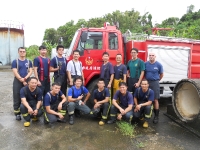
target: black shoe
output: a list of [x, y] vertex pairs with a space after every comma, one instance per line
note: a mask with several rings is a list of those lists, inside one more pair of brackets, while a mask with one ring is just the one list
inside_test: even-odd
[[107, 121], [107, 124], [112, 124], [116, 122], [116, 120], [114, 119], [110, 119], [112, 120]]
[[59, 118], [58, 117], [57, 122], [65, 123], [68, 122], [64, 119], [61, 119]]
[[44, 116], [44, 124], [49, 124], [49, 123], [45, 118]]
[[16, 115], [16, 120], [20, 121], [21, 120], [21, 116], [20, 115]]
[[73, 115], [70, 115], [69, 118], [69, 124], [72, 125], [74, 124], [74, 119]]
[[155, 116], [153, 120], [153, 123], [156, 124], [157, 124], [159, 119], [158, 116]]
[[81, 117], [81, 113], [80, 110], [75, 110], [75, 116], [79, 118]]

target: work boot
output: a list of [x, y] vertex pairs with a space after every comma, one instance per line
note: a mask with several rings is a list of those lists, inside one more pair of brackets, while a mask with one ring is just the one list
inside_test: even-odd
[[69, 115], [69, 124], [72, 125], [74, 124], [74, 115]]
[[148, 128], [148, 122], [146, 120], [143, 124], [144, 129], [145, 128]]
[[16, 115], [16, 120], [20, 121], [21, 119], [21, 115]]
[[101, 121], [99, 121], [99, 125], [101, 126], [105, 124], [106, 120], [105, 119], [101, 119]]
[[30, 122], [25, 122], [24, 125], [24, 127], [29, 127], [30, 126]]
[[75, 112], [74, 112], [76, 117], [80, 118], [81, 117], [81, 113], [80, 110], [75, 110]]
[[114, 119], [112, 119], [106, 122], [109, 124], [112, 124], [116, 122], [116, 119], [112, 118]]
[[156, 124], [158, 123], [159, 117], [159, 109], [154, 109], [154, 116], [153, 123]]
[[36, 122], [37, 120], [38, 122], [38, 119], [35, 115], [32, 119], [32, 121]]

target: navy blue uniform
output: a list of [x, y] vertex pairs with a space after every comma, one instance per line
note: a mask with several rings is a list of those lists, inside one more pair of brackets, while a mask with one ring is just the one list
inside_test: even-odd
[[[13, 84], [13, 106], [15, 115], [19, 115], [20, 114], [20, 110], [19, 108], [21, 103], [20, 94], [20, 90], [23, 86], [24, 87], [23, 83], [19, 81], [16, 77], [14, 77]], [[17, 68], [16, 69], [18, 70], [18, 74], [23, 78], [27, 76], [29, 70], [27, 69], [32, 68], [32, 62], [26, 59], [22, 61], [22, 60], [17, 59], [12, 62], [11, 69]]]
[[61, 89], [62, 93], [66, 96], [67, 82], [67, 76], [66, 72], [67, 68], [67, 62], [65, 58], [64, 57], [60, 58], [56, 56], [57, 57], [54, 57], [51, 61], [50, 66], [54, 68], [56, 68], [60, 67], [60, 69], [59, 70], [54, 72], [54, 82], [57, 82], [61, 84]]
[[114, 70], [113, 65], [109, 62], [106, 64], [102, 64], [100, 72], [100, 78], [103, 78], [105, 81], [105, 87], [107, 87], [110, 80], [111, 75], [114, 74]]
[[[95, 100], [97, 100], [97, 102], [100, 101], [105, 100], [106, 97], [110, 97], [110, 94], [108, 88], [105, 88], [101, 91], [97, 90], [99, 89], [94, 90], [94, 91], [93, 95]], [[102, 119], [107, 119], [108, 113], [110, 107], [110, 103], [108, 102], [101, 104], [99, 113], [103, 112], [102, 113]], [[95, 112], [95, 108], [93, 111]], [[98, 114], [94, 114], [97, 115], [98, 117]]]
[[[26, 100], [31, 108], [33, 109], [33, 112], [36, 108], [36, 104], [37, 106], [38, 101], [42, 101], [42, 93], [41, 89], [37, 87], [33, 92], [31, 92], [28, 86], [24, 86], [26, 87], [21, 88], [20, 93], [20, 98], [26, 98]], [[25, 105], [21, 103], [20, 108], [20, 110], [24, 119], [29, 122], [30, 122], [30, 120], [33, 116], [34, 115], [30, 115], [28, 112], [28, 109], [24, 106]], [[43, 113], [41, 109], [42, 108], [39, 108], [38, 113], [36, 117], [40, 117]]]
[[61, 96], [63, 95], [62, 91], [59, 91], [59, 93], [55, 95], [52, 95], [51, 92], [48, 92], [45, 96], [43, 101], [43, 105], [45, 109], [44, 110], [44, 118], [46, 122], [51, 123], [56, 122], [58, 120], [58, 116], [57, 116], [53, 114], [48, 113], [46, 110], [46, 106], [50, 106], [50, 109], [55, 111], [58, 112], [64, 116], [66, 115], [67, 103], [68, 102], [64, 102], [62, 105], [62, 109], [60, 110], [58, 110], [58, 106], [59, 104], [62, 100], [61, 101]]
[[[50, 78], [49, 74], [50, 76], [49, 72], [50, 60], [49, 58], [44, 58], [39, 56], [34, 59], [34, 67], [37, 67], [38, 78], [41, 83], [41, 86], [38, 86], [41, 88], [43, 96], [44, 97], [47, 92], [50, 91]], [[40, 59], [43, 61], [41, 62], [40, 63]], [[39, 59], [39, 57], [41, 58]], [[42, 72], [41, 70], [42, 68]]]

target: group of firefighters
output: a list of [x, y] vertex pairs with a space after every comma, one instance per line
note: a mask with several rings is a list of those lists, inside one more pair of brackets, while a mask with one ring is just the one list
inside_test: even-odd
[[[151, 52], [149, 54], [149, 61], [145, 62], [138, 58], [138, 49], [132, 48], [131, 53], [132, 59], [128, 61], [127, 65], [122, 64], [122, 54], [116, 54], [116, 66], [109, 62], [109, 53], [105, 52], [102, 54], [103, 63], [100, 70], [100, 76], [94, 91], [92, 90], [94, 105], [91, 109], [86, 104], [87, 100], [89, 99], [91, 94], [84, 85], [84, 76], [82, 64], [79, 60], [80, 54], [78, 50], [73, 50], [73, 59], [69, 61], [63, 56], [64, 48], [61, 44], [56, 47], [57, 55], [52, 59], [46, 58], [47, 50], [45, 46], [40, 46], [39, 51], [40, 55], [34, 59], [33, 63], [26, 58], [26, 49], [22, 47], [18, 48], [19, 58], [12, 62], [12, 69], [14, 74], [13, 89], [13, 102], [14, 112], [16, 116], [16, 120], [21, 120], [21, 113], [25, 120], [24, 125], [26, 127], [30, 126], [30, 121], [37, 121], [40, 116], [44, 115], [44, 123], [65, 122], [67, 114], [69, 115], [69, 124], [74, 125], [74, 116], [78, 117], [82, 114], [87, 114], [92, 117], [96, 117], [101, 118], [98, 125], [103, 125], [106, 123], [111, 124], [119, 120], [123, 119], [130, 123], [134, 117], [137, 120], [143, 120], [143, 127], [145, 128], [149, 127], [148, 123], [154, 110], [154, 116], [153, 123], [158, 123], [159, 115], [159, 105], [160, 91], [159, 82], [163, 76], [163, 67], [156, 59], [155, 53]], [[51, 89], [50, 86], [50, 72], [54, 72]], [[34, 77], [32, 74], [34, 70]]]

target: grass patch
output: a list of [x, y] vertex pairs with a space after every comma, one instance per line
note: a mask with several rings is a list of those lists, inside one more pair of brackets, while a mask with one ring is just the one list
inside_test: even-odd
[[137, 142], [136, 146], [139, 148], [145, 148], [145, 144], [142, 142]]
[[136, 128], [136, 124], [134, 125], [132, 125], [124, 121], [119, 121], [121, 122], [117, 122], [118, 130], [123, 134], [121, 135], [132, 137], [130, 138], [134, 138], [136, 133], [135, 128]]

